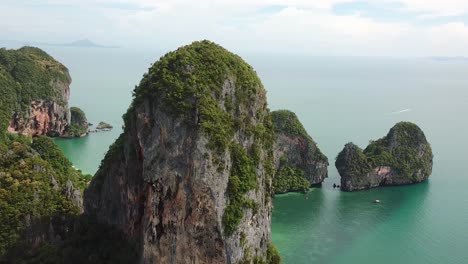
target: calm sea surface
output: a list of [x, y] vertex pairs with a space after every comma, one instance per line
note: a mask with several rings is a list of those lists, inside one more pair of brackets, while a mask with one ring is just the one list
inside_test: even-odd
[[[275, 197], [272, 230], [274, 242], [280, 251], [285, 263], [432, 263], [437, 264], [468, 263], [468, 175], [467, 171], [468, 159], [468, 61], [443, 61], [421, 58], [409, 59], [346, 57], [257, 56], [246, 54], [240, 54], [256, 69], [268, 91], [269, 106], [272, 110], [285, 108], [295, 111], [307, 130], [330, 160], [329, 175], [322, 188], [314, 189], [307, 194], [288, 194]], [[56, 141], [76, 166], [85, 172], [94, 174], [108, 148], [121, 132], [122, 116], [131, 102], [131, 92], [151, 63], [157, 60], [164, 52], [129, 51], [124, 49], [100, 49], [43, 47], [69, 68], [73, 79], [70, 105], [82, 107], [91, 123], [106, 121], [117, 127], [113, 131], [93, 134], [81, 139]], [[345, 193], [332, 189], [331, 184], [340, 182], [333, 160], [345, 143], [352, 141], [364, 148], [369, 140], [384, 136], [395, 123], [403, 120], [416, 122], [425, 132], [435, 154], [433, 174], [428, 181], [419, 185], [378, 189], [354, 193]], [[373, 199], [380, 199], [382, 204], [372, 204]]]

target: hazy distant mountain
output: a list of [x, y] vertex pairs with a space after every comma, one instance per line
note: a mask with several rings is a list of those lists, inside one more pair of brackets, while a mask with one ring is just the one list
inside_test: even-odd
[[106, 46], [97, 44], [88, 39], [81, 39], [83, 40], [79, 40], [68, 43], [60, 44], [60, 46], [75, 47], [88, 47], [105, 48], [117, 48], [117, 46]]
[[102, 45], [95, 43], [88, 39], [84, 39], [75, 41], [72, 42], [59, 44], [55, 43], [49, 43], [32, 41], [28, 41], [6, 40], [0, 40], [0, 46], [12, 47], [27, 46], [54, 46], [73, 47], [94, 48], [118, 48], [118, 46], [108, 46]]

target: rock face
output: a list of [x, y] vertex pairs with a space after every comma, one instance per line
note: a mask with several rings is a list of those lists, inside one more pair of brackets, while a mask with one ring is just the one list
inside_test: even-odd
[[5, 96], [1, 102], [3, 105], [0, 110], [0, 115], [8, 117], [9, 121], [6, 128], [10, 132], [34, 136], [40, 135], [57, 136], [63, 136], [70, 122], [70, 112], [68, 106], [68, 102], [70, 94], [70, 87], [71, 80], [67, 68], [40, 49], [31, 47], [26, 47], [16, 50], [12, 50], [0, 49], [0, 74], [1, 92]]
[[124, 116], [125, 126], [124, 132], [110, 149], [85, 194], [85, 214], [96, 217], [99, 221], [117, 227], [139, 245], [140, 255], [139, 263], [231, 263], [273, 260], [270, 244], [271, 201], [272, 190], [273, 160], [271, 149], [273, 141], [271, 123], [267, 107], [265, 90], [253, 69], [239, 57], [208, 41], [194, 43], [167, 54], [152, 66], [134, 92], [135, 97], [128, 111]]
[[83, 207], [83, 202], [82, 193], [79, 189], [75, 188], [75, 187], [70, 179], [67, 179], [65, 187], [65, 197], [69, 199], [79, 210], [80, 214], [84, 212]]
[[402, 185], [422, 182], [428, 178], [432, 171], [433, 159], [432, 150], [422, 130], [415, 124], [408, 122], [400, 122], [393, 127], [385, 137], [370, 143], [363, 152], [358, 146], [351, 143], [346, 144], [344, 148], [337, 157], [335, 164], [341, 176], [341, 189], [345, 191], [354, 191], [367, 189], [382, 186]]
[[64, 135], [67, 127], [70, 122], [70, 115], [68, 107], [59, 105], [52, 101], [34, 100], [30, 105], [29, 112], [22, 116], [24, 112], [15, 112], [12, 117], [9, 123], [8, 131], [14, 133], [20, 133], [25, 135], [36, 136], [40, 135], [57, 136]]
[[[287, 179], [282, 179], [285, 177], [305, 178], [309, 184], [305, 187], [321, 184], [328, 174], [327, 172], [328, 160], [322, 153], [313, 140], [308, 134], [294, 113], [287, 110], [279, 110], [272, 112], [272, 118], [276, 134], [276, 140], [274, 146], [274, 153], [275, 167], [277, 171], [274, 181], [275, 183], [275, 192], [280, 193], [290, 191], [298, 191], [297, 187], [290, 186]], [[293, 173], [285, 173], [289, 175], [282, 175], [289, 170], [284, 170], [285, 166], [292, 168]]]

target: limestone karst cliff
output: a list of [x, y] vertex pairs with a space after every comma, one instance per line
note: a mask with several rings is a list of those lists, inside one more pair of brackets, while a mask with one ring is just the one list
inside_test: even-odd
[[338, 155], [335, 164], [341, 177], [341, 189], [347, 191], [354, 191], [383, 186], [400, 185], [416, 183], [426, 180], [432, 172], [433, 156], [430, 144], [428, 143], [422, 130], [415, 124], [408, 122], [400, 122], [390, 129], [387, 135], [382, 138], [372, 142], [363, 150], [352, 143], [348, 143]]
[[238, 56], [209, 41], [200, 41], [180, 48], [165, 55], [151, 67], [135, 90], [133, 102], [124, 117], [125, 131], [111, 147], [85, 194], [85, 213], [122, 230], [139, 247], [139, 263], [241, 263], [278, 263], [279, 257], [271, 244], [272, 177], [274, 173], [273, 152], [274, 134], [264, 88], [253, 69]]
[[328, 158], [324, 156], [311, 137], [310, 137], [297, 117], [293, 112], [286, 110], [272, 111], [272, 119], [276, 134], [274, 146], [274, 156], [276, 173], [274, 180], [275, 193], [282, 193], [290, 191], [305, 191], [312, 185], [317, 185], [322, 183], [327, 176]]
[[17, 50], [0, 49], [0, 91], [2, 95], [1, 101], [0, 112], [1, 120], [8, 120], [6, 124], [1, 124], [0, 129], [32, 136], [40, 135], [57, 136], [62, 136], [70, 123], [70, 112], [68, 106], [71, 79], [69, 74], [67, 68], [40, 49], [31, 47], [24, 47]]

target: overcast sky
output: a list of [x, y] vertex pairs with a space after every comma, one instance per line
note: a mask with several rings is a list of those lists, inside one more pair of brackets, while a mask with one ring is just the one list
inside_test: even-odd
[[101, 44], [122, 46], [130, 48], [172, 49], [195, 40], [210, 39], [232, 50], [247, 52], [301, 53], [316, 55], [373, 55], [396, 56], [468, 56], [468, 0], [378, 0], [368, 1], [334, 0], [199, 0], [192, 1], [172, 0], [0, 0], [0, 39], [9, 40], [52, 42], [62, 43], [87, 38]]

